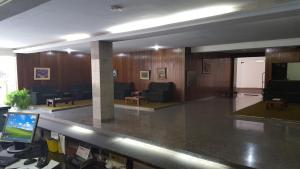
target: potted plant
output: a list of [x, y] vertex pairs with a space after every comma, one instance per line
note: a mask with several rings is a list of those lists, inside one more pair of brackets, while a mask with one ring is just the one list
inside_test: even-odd
[[28, 109], [28, 108], [31, 104], [31, 97], [28, 90], [27, 89], [24, 89], [20, 90], [14, 91], [8, 94], [7, 93], [6, 100], [6, 104], [18, 110], [22, 109], [20, 110]]

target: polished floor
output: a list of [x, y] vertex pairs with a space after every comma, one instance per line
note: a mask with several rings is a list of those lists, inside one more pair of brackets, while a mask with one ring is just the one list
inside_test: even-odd
[[[108, 123], [102, 123], [99, 127], [103, 130], [112, 131], [136, 137], [141, 139], [148, 140], [155, 144], [171, 148], [184, 150], [200, 154], [207, 155], [239, 164], [261, 169], [300, 169], [300, 124], [270, 119], [258, 119], [233, 116], [232, 112], [261, 101], [261, 96], [252, 96], [239, 94], [235, 99], [212, 97], [152, 112], [135, 111], [133, 110], [115, 109], [115, 120]], [[67, 120], [88, 125], [93, 125], [92, 118], [92, 110], [90, 106], [83, 108], [51, 113], [49, 112], [43, 112], [41, 116]]]

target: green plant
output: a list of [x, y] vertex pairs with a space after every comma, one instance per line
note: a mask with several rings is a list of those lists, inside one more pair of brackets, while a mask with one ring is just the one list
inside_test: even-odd
[[6, 102], [5, 103], [10, 106], [14, 106], [19, 108], [22, 109], [27, 109], [31, 104], [31, 97], [28, 90], [27, 89], [24, 89], [20, 90], [14, 91], [8, 94], [7, 94], [6, 98]]

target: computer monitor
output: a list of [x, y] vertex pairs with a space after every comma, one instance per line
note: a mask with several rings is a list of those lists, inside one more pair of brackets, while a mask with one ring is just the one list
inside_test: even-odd
[[32, 143], [35, 133], [35, 132], [39, 117], [39, 114], [25, 113], [8, 113], [7, 116], [5, 124], [3, 128], [1, 139], [3, 141], [15, 142], [20, 143]]

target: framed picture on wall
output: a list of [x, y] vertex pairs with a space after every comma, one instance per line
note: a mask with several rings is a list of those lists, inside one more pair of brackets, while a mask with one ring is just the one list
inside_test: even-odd
[[115, 69], [113, 69], [113, 78], [116, 79], [117, 77], [117, 70]]
[[143, 80], [150, 80], [150, 71], [140, 71], [140, 79]]
[[208, 59], [203, 59], [202, 64], [202, 73], [205, 74], [210, 74], [211, 72], [211, 68], [212, 70], [210, 60]]
[[157, 68], [157, 73], [158, 79], [163, 80], [163, 79], [167, 79], [167, 68]]
[[50, 80], [50, 68], [40, 68], [36, 67], [35, 69], [34, 67], [34, 80]]

